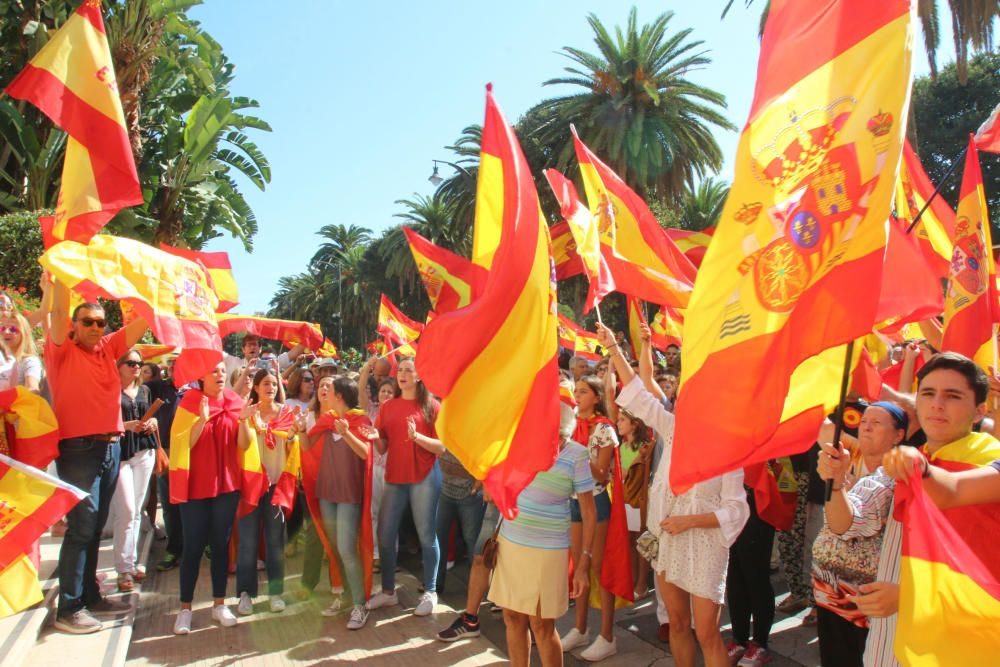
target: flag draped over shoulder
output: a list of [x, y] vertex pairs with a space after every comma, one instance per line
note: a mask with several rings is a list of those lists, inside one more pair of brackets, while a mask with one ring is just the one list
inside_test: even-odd
[[175, 256], [134, 240], [98, 234], [86, 245], [71, 241], [64, 241], [47, 250], [39, 260], [43, 267], [69, 288], [111, 299], [128, 302], [148, 324], [159, 341], [183, 350], [174, 367], [174, 383], [179, 386], [201, 378], [222, 359], [222, 345], [215, 314], [217, 298], [209, 286], [205, 270], [199, 265], [187, 259]]
[[41, 219], [45, 248], [65, 239], [87, 243], [121, 208], [144, 203], [120, 100], [110, 51], [101, 13], [101, 3], [96, 0], [84, 0], [75, 12], [6, 88], [6, 93], [13, 97], [31, 102], [68, 134], [60, 189], [54, 217]]
[[481, 478], [504, 516], [515, 517], [517, 496], [538, 472], [550, 468], [558, 453], [559, 401], [555, 283], [548, 232], [527, 162], [511, 129], [488, 88], [478, 179], [472, 262], [490, 270], [482, 295], [465, 308], [433, 318], [424, 331], [416, 363], [420, 374], [429, 389], [442, 398], [436, 429], [443, 443], [477, 479]]
[[177, 248], [161, 243], [159, 248], [166, 252], [201, 264], [206, 269], [212, 288], [218, 299], [217, 313], [227, 312], [239, 304], [238, 288], [233, 273], [228, 253], [224, 252], [204, 252]]
[[992, 665], [1000, 642], [1000, 584], [997, 579], [961, 538], [923, 489], [919, 471], [915, 468], [906, 483], [897, 483], [895, 487], [895, 514], [903, 523], [900, 571], [899, 605], [894, 648], [895, 656], [905, 667], [932, 667], [956, 665]]
[[691, 231], [674, 228], [668, 228], [665, 232], [697, 269], [700, 266], [715, 231], [715, 226], [699, 231]]
[[935, 276], [942, 278], [947, 278], [952, 256], [956, 221], [955, 213], [941, 196], [931, 198], [935, 190], [916, 153], [907, 140], [904, 144], [895, 197], [895, 208], [897, 216], [909, 227], [920, 214], [919, 220], [912, 233], [918, 240], [920, 249]]
[[318, 324], [306, 322], [232, 314], [217, 314], [219, 332], [222, 337], [237, 332], [244, 332], [272, 340], [277, 340], [294, 345], [300, 343], [306, 347], [315, 351], [321, 349], [326, 341]]
[[945, 317], [942, 350], [957, 352], [975, 360], [982, 368], [997, 367], [993, 324], [1000, 319], [991, 237], [979, 160], [974, 141], [970, 135], [958, 207], [951, 270], [945, 301]]
[[467, 306], [481, 291], [486, 279], [486, 271], [469, 260], [436, 245], [414, 231], [404, 226], [403, 230], [408, 242], [419, 273], [434, 311], [440, 313], [449, 312]]
[[43, 398], [31, 392], [24, 387], [20, 386], [0, 392], [0, 418], [13, 426], [13, 440], [9, 442], [10, 454], [16, 460], [39, 469], [45, 469], [59, 454], [58, 446], [59, 434], [57, 420], [48, 402]]
[[[908, 1], [900, 0], [872, 3], [862, 0], [820, 0], [809, 2], [773, 1], [762, 41], [754, 101], [738, 145], [733, 186], [702, 265], [685, 319], [683, 378], [678, 403], [671, 482], [675, 490], [748, 464], [804, 450], [814, 439], [823, 418], [837, 403], [839, 381], [819, 382], [814, 374], [843, 368], [844, 352], [836, 348], [871, 331], [876, 315], [883, 260], [888, 216], [903, 137], [911, 75], [912, 20]], [[727, 405], [727, 420], [718, 420], [708, 406]]]
[[414, 356], [416, 352], [415, 342], [423, 333], [425, 326], [411, 319], [404, 314], [382, 293], [380, 304], [377, 328], [378, 333], [383, 336], [388, 350], [394, 347], [399, 348], [399, 352], [406, 356]]
[[599, 344], [596, 333], [590, 332], [560, 313], [557, 318], [557, 327], [559, 344], [568, 349], [573, 351], [575, 355], [594, 361], [600, 360], [602, 356], [598, 350]]

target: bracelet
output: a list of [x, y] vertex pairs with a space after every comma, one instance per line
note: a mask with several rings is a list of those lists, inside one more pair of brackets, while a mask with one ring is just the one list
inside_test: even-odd
[[589, 550], [582, 550], [581, 555], [590, 558], [592, 558], [592, 552]]

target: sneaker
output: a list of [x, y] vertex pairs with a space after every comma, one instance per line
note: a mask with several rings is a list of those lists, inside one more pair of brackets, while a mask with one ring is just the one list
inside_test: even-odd
[[347, 610], [347, 606], [342, 596], [335, 596], [330, 606], [325, 609], [321, 612], [323, 616], [332, 617], [340, 614]]
[[366, 606], [367, 610], [372, 610], [387, 606], [394, 606], [398, 604], [398, 597], [394, 590], [391, 594], [388, 594], [383, 591], [379, 591], [367, 601]]
[[743, 657], [747, 650], [748, 649], [732, 640], [726, 643], [726, 648], [729, 660], [731, 666], [735, 667]]
[[241, 592], [239, 600], [237, 610], [240, 615], [247, 616], [254, 614], [253, 602], [250, 596], [245, 592]]
[[283, 599], [280, 596], [276, 595], [275, 596], [271, 596], [269, 601], [270, 605], [270, 611], [274, 613], [278, 613], [282, 612], [286, 609], [286, 605]]
[[179, 560], [177, 556], [168, 552], [156, 565], [157, 571], [162, 572], [168, 571], [178, 566], [179, 564]]
[[132, 607], [130, 603], [121, 600], [108, 597], [102, 597], [97, 601], [86, 605], [87, 609], [92, 613], [113, 614], [117, 614], [130, 611]]
[[237, 619], [229, 608], [224, 604], [213, 606], [212, 616], [213, 621], [217, 622], [224, 627], [231, 627], [237, 625]]
[[53, 626], [64, 632], [74, 634], [88, 634], [100, 631], [104, 626], [87, 608], [82, 608], [73, 613], [62, 616], [57, 616]]
[[581, 646], [586, 645], [589, 641], [589, 633], [581, 633], [574, 627], [565, 635], [560, 639], [562, 646], [563, 652], [569, 652]]
[[617, 653], [616, 639], [614, 637], [609, 641], [605, 639], [602, 635], [598, 635], [594, 642], [585, 650], [580, 655], [581, 658], [589, 662], [597, 662], [612, 656]]
[[438, 602], [437, 592], [426, 592], [421, 595], [413, 612], [413, 615], [418, 616], [425, 616], [431, 614], [434, 607]]
[[354, 605], [351, 611], [350, 617], [346, 627], [350, 630], [359, 630], [365, 626], [369, 613], [364, 605]]
[[437, 635], [438, 640], [445, 642], [452, 642], [466, 638], [474, 638], [480, 636], [480, 622], [472, 623], [468, 621], [465, 613], [461, 613], [455, 621], [447, 628], [439, 632]]
[[773, 655], [765, 648], [751, 641], [744, 654], [737, 664], [738, 667], [761, 667], [773, 660]]
[[490, 613], [502, 613], [503, 609], [498, 605], [494, 603], [491, 602], [488, 609]]
[[182, 608], [178, 614], [173, 630], [175, 635], [184, 635], [190, 633], [192, 620], [192, 610]]

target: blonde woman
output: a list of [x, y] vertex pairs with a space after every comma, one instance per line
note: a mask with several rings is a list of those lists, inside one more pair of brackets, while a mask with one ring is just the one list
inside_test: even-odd
[[37, 353], [30, 326], [25, 317], [12, 308], [0, 309], [0, 390], [22, 386], [35, 393], [39, 392], [43, 372], [42, 365]]

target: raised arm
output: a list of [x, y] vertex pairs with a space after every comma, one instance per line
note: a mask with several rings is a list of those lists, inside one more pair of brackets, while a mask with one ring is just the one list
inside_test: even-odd
[[43, 324], [48, 338], [56, 345], [62, 345], [66, 340], [69, 331], [70, 321], [70, 309], [71, 297], [69, 288], [53, 279], [54, 280], [43, 280], [43, 304], [48, 304], [48, 317], [43, 318]]
[[656, 398], [662, 401], [665, 397], [665, 395], [660, 387], [656, 383], [654, 379], [654, 367], [651, 342], [652, 335], [649, 326], [645, 323], [639, 324], [639, 337], [641, 342], [641, 346], [639, 354], [639, 375], [646, 389]]

